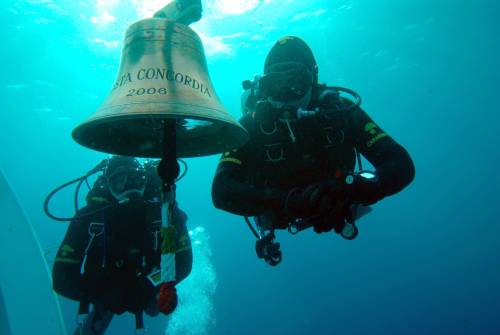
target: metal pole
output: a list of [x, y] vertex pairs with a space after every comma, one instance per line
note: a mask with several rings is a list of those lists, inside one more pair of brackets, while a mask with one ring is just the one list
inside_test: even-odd
[[176, 204], [175, 195], [175, 183], [180, 171], [179, 165], [177, 161], [176, 130], [176, 119], [168, 119], [164, 121], [164, 130], [162, 154], [162, 158], [158, 166], [157, 172], [162, 180], [162, 201], [161, 216], [162, 222], [161, 235], [163, 239], [161, 250], [161, 283], [176, 282], [175, 263], [176, 246], [175, 237], [175, 228], [173, 222], [173, 217]]

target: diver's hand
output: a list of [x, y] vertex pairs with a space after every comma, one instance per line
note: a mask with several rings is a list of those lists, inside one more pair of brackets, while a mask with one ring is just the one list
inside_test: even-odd
[[339, 201], [346, 199], [346, 194], [344, 188], [337, 182], [333, 180], [329, 180], [327, 181], [313, 184], [304, 189], [292, 189], [288, 194], [285, 201], [285, 212], [292, 217], [301, 218], [306, 218], [314, 216], [323, 216], [331, 212]]
[[162, 284], [158, 296], [157, 301], [157, 305], [159, 309], [163, 314], [167, 315], [171, 313], [176, 309], [178, 302], [178, 298], [175, 286], [175, 282], [168, 282]]
[[336, 233], [340, 234], [344, 228], [346, 224], [346, 219], [350, 213], [350, 206], [347, 201], [337, 201], [331, 210], [327, 214], [314, 218], [313, 223], [313, 228], [316, 233], [322, 233], [329, 232], [333, 229]]

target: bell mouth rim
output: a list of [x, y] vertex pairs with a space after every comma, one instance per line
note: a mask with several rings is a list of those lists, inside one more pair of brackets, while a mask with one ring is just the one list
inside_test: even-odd
[[[178, 158], [185, 158], [207, 156], [219, 154], [243, 146], [249, 139], [249, 133], [237, 122], [232, 122], [217, 118], [199, 117], [178, 115], [178, 117], [165, 117], [165, 115], [150, 115], [146, 118], [138, 113], [137, 114], [105, 116], [85, 121], [74, 128], [71, 135], [74, 140], [81, 145], [90, 149], [102, 152], [136, 157], [153, 158], [161, 158], [161, 149], [158, 149], [159, 143], [156, 143], [155, 150], [152, 146], [149, 150], [132, 148], [127, 150], [117, 149], [120, 146], [116, 144], [116, 138], [110, 133], [119, 128], [115, 119], [124, 122], [140, 120], [146, 121], [150, 120], [155, 121], [171, 119], [181, 120], [185, 119], [208, 122], [210, 123], [193, 130], [178, 128], [178, 133], [181, 137], [191, 132], [200, 132], [202, 128], [204, 129], [214, 128], [219, 132], [223, 131], [224, 134], [212, 137], [224, 137], [231, 139], [230, 143], [219, 143], [206, 146], [195, 146], [184, 144], [182, 138], [178, 138]], [[97, 137], [102, 138], [107, 136], [112, 139], [111, 144], [102, 144], [106, 141], [97, 140], [95, 143], [87, 139], [94, 137], [89, 135], [90, 132], [97, 132]], [[211, 140], [207, 139], [202, 139], [200, 135], [200, 139], [191, 139], [191, 141], [205, 144]], [[158, 141], [158, 137], [151, 136], [149, 141], [145, 141], [144, 146], [155, 141]], [[150, 133], [161, 132], [161, 127], [151, 127]], [[105, 127], [108, 123], [115, 124], [115, 127]], [[123, 139], [128, 137], [122, 135], [118, 138]], [[182, 123], [177, 126], [182, 127]], [[192, 147], [198, 147], [196, 150]], [[109, 130], [110, 134], [106, 134]]]

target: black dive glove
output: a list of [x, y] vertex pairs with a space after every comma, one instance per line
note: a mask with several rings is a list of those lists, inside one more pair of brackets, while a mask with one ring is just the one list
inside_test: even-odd
[[322, 216], [328, 214], [332, 209], [337, 201], [345, 198], [345, 192], [340, 186], [338, 182], [332, 180], [311, 185], [304, 189], [295, 188], [288, 193], [285, 202], [285, 209], [286, 214], [294, 218], [308, 218], [314, 216]]
[[350, 174], [341, 178], [318, 183], [311, 185], [304, 189], [293, 189], [289, 191], [286, 197], [284, 209], [286, 214], [294, 218], [307, 218], [315, 216], [331, 216], [333, 212], [345, 212], [345, 207], [354, 204], [370, 205], [376, 202], [382, 198], [376, 174], [365, 172], [354, 174]]
[[[315, 217], [311, 218], [315, 233], [329, 232], [333, 229], [337, 233], [348, 239], [356, 238], [357, 232], [352, 235], [343, 233], [347, 223], [353, 223], [356, 212], [352, 210], [353, 205], [359, 204], [366, 205], [370, 205], [376, 202], [382, 198], [377, 176], [370, 172], [362, 172], [355, 174], [347, 175], [343, 181], [341, 198], [336, 198], [332, 204], [329, 211], [325, 214], [321, 214]], [[357, 229], [352, 224], [352, 229]]]
[[343, 230], [346, 224], [347, 220], [351, 215], [351, 206], [345, 201], [338, 201], [333, 207], [330, 212], [325, 215], [315, 217], [308, 219], [313, 228], [316, 233], [320, 233], [329, 232], [333, 229], [336, 233], [340, 234]]
[[345, 218], [349, 210], [349, 206], [347, 200], [347, 195], [345, 189], [341, 183], [332, 180], [311, 185], [303, 190], [299, 189], [295, 189], [289, 192], [286, 203], [285, 209], [288, 215], [301, 218], [310, 222], [316, 233], [330, 232], [333, 228], [338, 233], [342, 230], [345, 224]]

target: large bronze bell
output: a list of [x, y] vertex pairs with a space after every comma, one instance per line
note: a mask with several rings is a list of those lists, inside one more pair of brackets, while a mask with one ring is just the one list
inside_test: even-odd
[[209, 76], [202, 43], [197, 34], [187, 26], [169, 20], [152, 18], [140, 21], [130, 26], [126, 34], [118, 77], [107, 99], [93, 115], [73, 131], [73, 138], [82, 145], [96, 150], [114, 154], [141, 157], [162, 157], [163, 131], [165, 120], [176, 119], [177, 157], [188, 157], [215, 154], [241, 146], [248, 140], [248, 134], [244, 129], [224, 108], [217, 96]]

